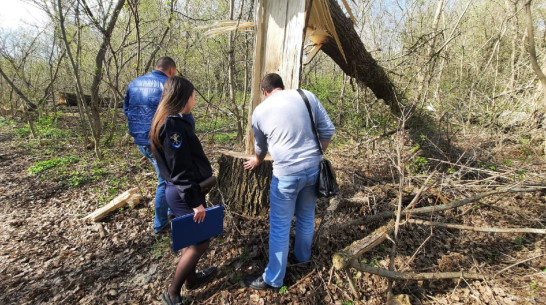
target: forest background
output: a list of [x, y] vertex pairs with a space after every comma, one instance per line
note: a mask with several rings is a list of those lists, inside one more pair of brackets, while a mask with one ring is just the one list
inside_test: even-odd
[[[379, 212], [378, 208], [370, 206], [371, 198], [379, 203], [372, 185], [391, 184], [401, 203], [407, 189], [424, 183], [432, 176], [441, 184], [449, 182], [453, 199], [481, 191], [476, 185], [486, 188], [510, 185], [543, 185], [545, 137], [546, 1], [498, 0], [432, 1], [410, 0], [348, 1], [354, 20], [354, 26], [367, 50], [386, 72], [411, 109], [411, 113], [425, 119], [404, 131], [410, 116], [396, 115], [366, 87], [346, 74], [322, 51], [303, 69], [301, 86], [317, 94], [337, 127], [330, 153], [346, 198], [368, 198], [364, 207], [357, 207], [363, 214]], [[152, 200], [154, 182], [151, 168], [132, 146], [121, 107], [126, 87], [132, 79], [150, 71], [158, 57], [169, 56], [177, 61], [179, 72], [193, 82], [200, 93], [194, 112], [198, 133], [214, 160], [220, 147], [242, 152], [248, 123], [254, 44], [254, 1], [185, 1], [129, 0], [105, 1], [27, 0], [46, 14], [40, 24], [0, 29], [0, 123], [3, 143], [0, 157], [7, 169], [12, 152], [26, 155], [21, 167], [26, 178], [48, 182], [56, 195], [63, 191], [80, 196], [69, 206], [78, 219], [134, 185], [141, 186], [145, 199]], [[543, 228], [545, 194], [538, 192], [531, 216], [522, 225]], [[542, 240], [519, 234], [508, 237], [511, 250], [521, 250], [526, 245], [543, 253]], [[2, 198], [11, 202], [4, 206], [4, 217], [11, 233], [25, 228], [9, 213], [19, 195], [7, 190]], [[526, 277], [522, 299], [532, 303], [540, 296], [537, 279]], [[346, 302], [361, 302], [357, 294], [322, 292], [321, 298]], [[107, 300], [118, 299], [120, 288], [98, 288]], [[165, 239], [154, 239], [149, 248], [164, 250]], [[4, 235], [2, 255], [8, 257], [10, 236]], [[432, 297], [411, 295], [412, 301], [434, 302]], [[546, 266], [543, 260], [530, 268], [540, 271]], [[154, 293], [137, 296], [143, 300], [155, 299]], [[245, 248], [238, 255], [260, 255]], [[342, 239], [346, 245], [329, 245], [334, 249], [341, 249], [352, 241]], [[382, 292], [375, 297], [366, 297], [381, 304]], [[510, 303], [497, 295], [496, 303]], [[56, 294], [44, 297], [44, 302], [56, 298]], [[379, 261], [375, 252], [368, 262]], [[7, 182], [14, 178], [6, 174], [2, 179]], [[359, 228], [365, 236], [370, 228]], [[5, 288], [12, 291], [18, 282]]]

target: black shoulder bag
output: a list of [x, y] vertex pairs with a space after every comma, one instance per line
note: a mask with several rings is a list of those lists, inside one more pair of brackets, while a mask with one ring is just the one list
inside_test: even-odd
[[[327, 198], [332, 197], [339, 194], [339, 187], [336, 181], [335, 171], [333, 170], [329, 161], [323, 157], [320, 163], [319, 173], [318, 180], [316, 187], [317, 198]], [[310, 106], [309, 101], [305, 93], [301, 89], [297, 89], [298, 93], [300, 94], [306, 105], [309, 115], [311, 122], [312, 127], [321, 155], [325, 154], [324, 153], [319, 139], [317, 130], [315, 125]]]

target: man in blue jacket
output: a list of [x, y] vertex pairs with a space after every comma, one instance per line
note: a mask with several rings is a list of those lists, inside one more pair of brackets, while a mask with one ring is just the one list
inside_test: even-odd
[[156, 161], [153, 157], [149, 140], [149, 134], [151, 123], [160, 101], [163, 91], [164, 84], [168, 78], [176, 74], [176, 64], [172, 58], [168, 57], [161, 57], [157, 62], [153, 71], [135, 79], [128, 86], [124, 100], [123, 110], [128, 119], [128, 124], [129, 132], [134, 139], [134, 142], [141, 153], [151, 161], [156, 171], [158, 178], [158, 183], [156, 191], [154, 224], [153, 226], [155, 233], [159, 233], [169, 227], [168, 208], [165, 198], [165, 182], [159, 175], [159, 170]]

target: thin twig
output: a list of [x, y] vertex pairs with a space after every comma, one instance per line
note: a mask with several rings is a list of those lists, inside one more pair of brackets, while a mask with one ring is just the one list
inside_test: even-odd
[[356, 299], [360, 299], [360, 294], [357, 290], [350, 272], [349, 268], [346, 268], [344, 271], [349, 283], [350, 288], [352, 292]]
[[321, 276], [319, 276], [320, 280], [321, 280], [325, 288], [325, 289], [329, 296], [331, 301], [333, 302], [334, 299], [333, 298], [329, 291], [329, 288], [328, 288], [331, 282], [332, 277], [334, 269], [333, 266], [330, 269], [330, 273], [329, 277], [328, 284], [325, 283], [323, 277]]
[[301, 278], [296, 282], [287, 289], [290, 289], [292, 287], [296, 287], [306, 279], [308, 278], [315, 273], [316, 269], [313, 269], [312, 271], [307, 274], [307, 275], [302, 278]]
[[513, 267], [531, 260], [544, 256], [544, 254], [542, 254], [520, 261], [519, 261], [505, 268], [504, 268], [496, 273], [495, 274], [493, 277], [494, 278], [499, 274]]

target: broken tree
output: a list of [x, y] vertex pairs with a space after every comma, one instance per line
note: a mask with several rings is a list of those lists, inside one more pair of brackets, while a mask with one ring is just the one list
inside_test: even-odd
[[[243, 161], [254, 153], [254, 144], [251, 126], [251, 118], [254, 108], [262, 102], [260, 83], [261, 78], [268, 73], [277, 73], [283, 78], [286, 89], [299, 88], [304, 54], [304, 45], [305, 39], [312, 41], [315, 47], [306, 55], [308, 63], [321, 48], [329, 56], [349, 75], [362, 82], [389, 105], [393, 113], [398, 114], [400, 104], [394, 86], [384, 71], [366, 50], [351, 22], [334, 0], [257, 0], [255, 19], [256, 23], [256, 35], [251, 99], [245, 146], [246, 155], [238, 153], [223, 153], [221, 159], [218, 188], [223, 197], [213, 196], [213, 201], [243, 207], [251, 207], [237, 212], [254, 214], [267, 207], [271, 170], [267, 171], [262, 169], [259, 175], [263, 175], [264, 188], [243, 188], [247, 191], [240, 191], [241, 186], [232, 181], [244, 181], [244, 170], [234, 170], [237, 166], [242, 167]], [[266, 168], [273, 168], [269, 163]]]

